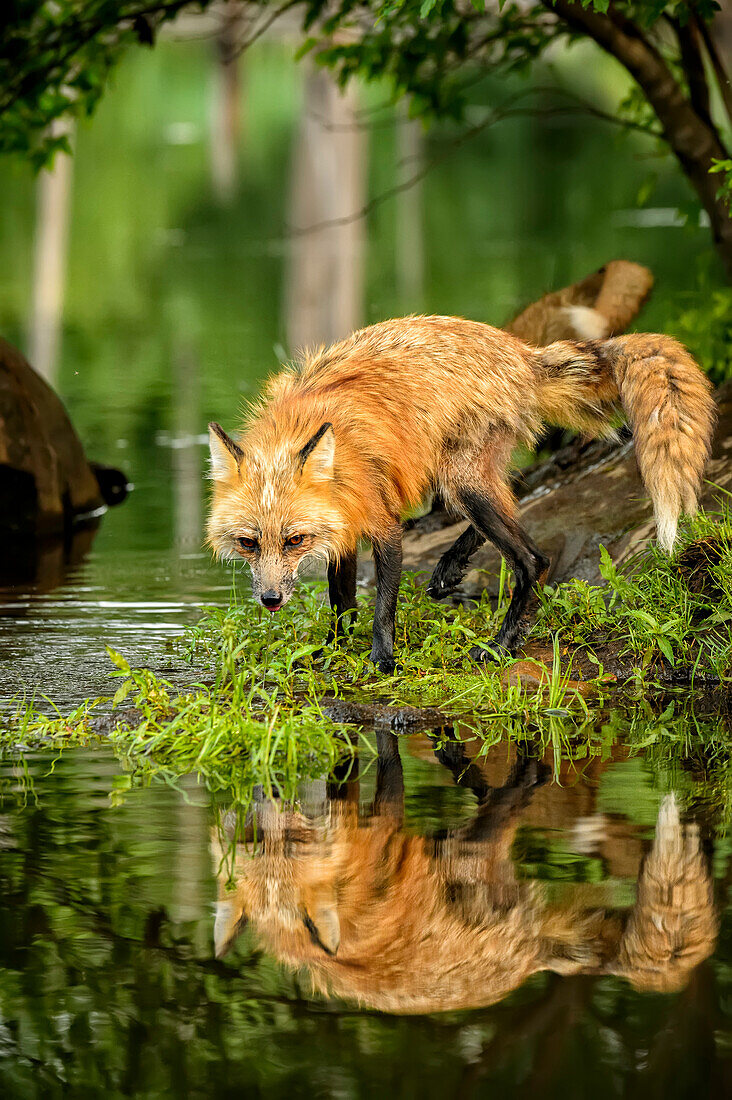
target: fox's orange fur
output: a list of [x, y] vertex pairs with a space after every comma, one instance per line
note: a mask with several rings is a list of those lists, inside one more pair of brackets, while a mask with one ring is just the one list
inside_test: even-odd
[[[221, 557], [248, 556], [256, 575], [255, 594], [267, 588], [289, 595], [301, 560], [311, 553], [334, 563], [354, 554], [358, 540], [364, 537], [390, 549], [395, 569], [400, 561], [395, 532], [403, 515], [436, 488], [455, 511], [471, 520], [479, 541], [492, 537], [523, 574], [511, 629], [515, 638], [532, 583], [545, 571], [546, 561], [516, 524], [516, 505], [507, 480], [510, 457], [517, 440], [530, 445], [544, 421], [599, 435], [611, 433], [619, 413], [624, 410], [633, 430], [640, 469], [654, 504], [660, 545], [671, 551], [680, 510], [694, 511], [712, 435], [715, 409], [710, 384], [686, 350], [673, 338], [638, 334], [585, 342], [559, 341], [541, 350], [486, 324], [454, 317], [407, 317], [374, 325], [314, 354], [271, 380], [262, 399], [251, 411], [237, 445], [216, 426], [212, 438], [214, 492], [208, 528], [209, 543]], [[256, 563], [241, 547], [242, 537], [257, 541]], [[380, 653], [390, 659], [383, 629]], [[287, 544], [291, 533], [300, 545]]]
[[608, 910], [600, 888], [576, 883], [551, 900], [542, 883], [517, 879], [510, 853], [518, 820], [507, 821], [487, 839], [471, 839], [466, 828], [437, 842], [402, 831], [397, 815], [360, 819], [355, 806], [332, 804], [329, 818], [321, 824], [270, 803], [258, 818], [258, 848], [239, 845], [233, 858], [234, 891], [227, 890], [229, 856], [215, 831], [211, 849], [219, 876], [219, 906], [215, 936], [218, 955], [229, 949], [245, 922], [253, 926], [258, 942], [288, 967], [305, 969], [319, 991], [355, 1000], [381, 1011], [419, 1013], [483, 1006], [498, 1001], [539, 970], [565, 974], [615, 974], [627, 978], [636, 988], [669, 991], [683, 988], [691, 972], [714, 949], [718, 928], [709, 867], [701, 852], [697, 827], [681, 825], [674, 795], [662, 803], [653, 847], [639, 873], [637, 901], [628, 918]]
[[[335, 557], [355, 547], [359, 537], [384, 538], [395, 518], [420, 501], [436, 482], [449, 499], [458, 483], [476, 481], [499, 493], [505, 506], [514, 508], [504, 477], [512, 445], [518, 440], [531, 444], [543, 420], [600, 434], [610, 432], [621, 401], [634, 430], [639, 463], [661, 521], [667, 549], [673, 541], [671, 527], [681, 507], [693, 510], [709, 448], [714, 411], [709, 383], [686, 350], [670, 337], [643, 334], [584, 344], [559, 342], [540, 351], [487, 324], [446, 317], [413, 317], [376, 324], [306, 358], [302, 364], [273, 378], [263, 401], [252, 409], [241, 444], [248, 459], [242, 473], [216, 482], [208, 537], [219, 553], [231, 551], [230, 533], [244, 515], [254, 514], [273, 524], [277, 537], [284, 517], [328, 533], [323, 543]], [[294, 457], [325, 421], [332, 423], [335, 442], [333, 477], [327, 481], [295, 477]]]

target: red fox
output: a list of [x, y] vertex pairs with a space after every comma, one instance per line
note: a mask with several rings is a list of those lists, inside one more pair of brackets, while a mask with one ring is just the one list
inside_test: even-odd
[[[711, 441], [715, 407], [708, 380], [686, 350], [670, 337], [643, 334], [580, 342], [559, 341], [540, 349], [487, 324], [450, 317], [416, 316], [375, 324], [281, 372], [270, 381], [263, 399], [251, 409], [244, 433], [236, 442], [216, 423], [210, 425], [213, 496], [207, 541], [220, 558], [242, 557], [252, 567], [254, 596], [273, 612], [290, 599], [300, 566], [307, 556], [327, 561], [330, 601], [336, 616], [351, 619], [355, 606], [357, 544], [362, 537], [372, 542], [377, 584], [371, 659], [382, 672], [393, 672], [395, 615], [401, 567], [401, 518], [434, 489], [470, 524], [438, 562], [427, 590], [439, 598], [459, 584], [472, 554], [490, 539], [507, 559], [516, 577], [512, 599], [493, 646], [514, 653], [528, 630], [534, 585], [544, 583], [550, 562], [521, 527], [506, 472], [517, 440], [530, 444], [544, 421], [598, 435], [611, 434], [617, 415], [624, 410], [633, 431], [639, 468], [654, 505], [660, 545], [672, 551], [680, 511], [694, 512]], [[470, 657], [479, 661], [491, 657], [484, 646], [475, 646]]]

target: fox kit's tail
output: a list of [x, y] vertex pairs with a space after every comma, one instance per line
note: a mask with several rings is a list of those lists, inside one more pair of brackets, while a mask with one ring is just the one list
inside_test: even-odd
[[670, 337], [642, 334], [581, 343], [559, 342], [539, 351], [540, 365], [539, 401], [541, 414], [548, 422], [601, 434], [609, 434], [621, 405], [632, 429], [639, 469], [654, 506], [659, 542], [668, 553], [673, 549], [679, 515], [682, 509], [691, 515], [695, 511], [705, 466], [710, 450], [716, 412], [709, 381], [683, 346]]

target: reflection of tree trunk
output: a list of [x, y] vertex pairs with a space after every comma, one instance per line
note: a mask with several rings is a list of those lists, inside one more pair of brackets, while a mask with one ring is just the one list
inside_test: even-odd
[[176, 799], [170, 816], [176, 843], [175, 857], [170, 868], [170, 917], [175, 923], [199, 920], [211, 899], [202, 887], [205, 882], [208, 887], [210, 877], [207, 855], [208, 823], [208, 808], [202, 799], [200, 786], [192, 777], [184, 777], [179, 782], [181, 793]]
[[[291, 240], [286, 290], [287, 337], [291, 349], [331, 342], [358, 327], [362, 320], [364, 220], [355, 216], [365, 202], [366, 146], [364, 132], [356, 127], [356, 91], [353, 85], [342, 94], [329, 74], [311, 68], [305, 77], [303, 106], [292, 164], [289, 225], [295, 232]], [[327, 226], [297, 235], [297, 231], [342, 218], [348, 219], [344, 224]]]
[[[422, 182], [418, 181], [397, 196], [395, 252], [396, 264], [397, 292], [404, 312], [422, 308], [424, 284], [423, 199]], [[403, 105], [397, 121], [397, 157], [400, 182], [408, 180], [418, 173], [423, 163], [423, 133], [421, 123], [417, 120], [410, 120]]]
[[[467, 1096], [482, 1095], [479, 1086], [481, 1081], [497, 1070], [503, 1069], [515, 1052], [516, 1047], [520, 1045], [527, 1051], [525, 1059], [529, 1058], [527, 1071], [533, 1070], [534, 1060], [532, 1048], [546, 1036], [562, 1036], [568, 1023], [573, 1025], [576, 1019], [578, 995], [577, 990], [578, 978], [560, 978], [550, 973], [544, 991], [534, 1000], [509, 1009], [501, 1025], [484, 1045], [473, 1062], [465, 1066], [456, 1095]], [[535, 1095], [546, 1095], [536, 1090]]]
[[28, 356], [30, 363], [40, 375], [52, 385], [56, 375], [61, 331], [73, 163], [71, 155], [57, 153], [51, 170], [42, 172], [38, 177], [35, 250]]
[[233, 200], [236, 188], [237, 168], [237, 151], [240, 128], [240, 76], [237, 44], [241, 33], [243, 9], [240, 0], [228, 0], [221, 15], [221, 22], [216, 44], [217, 50], [211, 132], [211, 167], [213, 190], [219, 202], [229, 204]]
[[197, 441], [199, 426], [199, 365], [189, 341], [178, 341], [173, 350], [173, 463], [175, 506], [175, 542], [178, 547], [200, 548], [202, 525], [200, 447]]

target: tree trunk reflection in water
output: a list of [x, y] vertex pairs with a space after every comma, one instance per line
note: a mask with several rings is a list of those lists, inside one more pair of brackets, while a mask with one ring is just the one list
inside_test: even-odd
[[172, 360], [172, 405], [173, 429], [171, 438], [173, 461], [174, 491], [174, 534], [176, 546], [191, 552], [200, 551], [203, 531], [202, 496], [201, 448], [198, 438], [201, 420], [200, 408], [199, 360], [190, 337], [181, 337], [174, 342]]
[[291, 234], [286, 279], [286, 323], [290, 351], [337, 340], [361, 325], [363, 318], [364, 219], [356, 216], [365, 203], [367, 148], [365, 131], [357, 125], [357, 92], [353, 84], [342, 94], [329, 74], [310, 67], [304, 79], [302, 110], [292, 159], [288, 225]]

